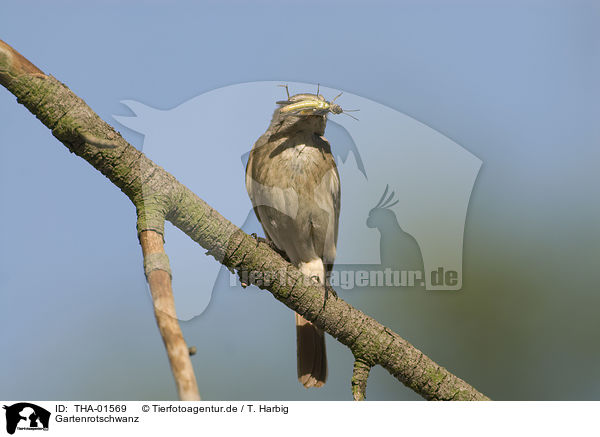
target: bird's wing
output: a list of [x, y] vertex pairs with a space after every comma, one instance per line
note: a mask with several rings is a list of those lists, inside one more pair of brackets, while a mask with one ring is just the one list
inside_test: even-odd
[[[341, 193], [339, 174], [332, 153], [325, 154], [326, 164], [324, 167], [328, 169], [324, 174], [320, 175], [321, 180], [316, 183], [314, 194], [314, 201], [323, 212], [314, 218], [313, 229], [311, 233], [314, 247], [320, 249], [320, 255], [326, 265], [330, 269], [336, 257], [336, 249], [339, 224], [339, 220]], [[329, 145], [325, 137], [319, 138]]]
[[261, 216], [259, 207], [262, 203], [260, 194], [261, 190], [256, 187], [257, 183], [252, 176], [252, 171], [254, 163], [254, 154], [255, 148], [263, 146], [266, 142], [265, 136], [261, 136], [257, 141], [255, 146], [249, 154], [246, 166], [246, 188], [252, 204], [253, 206], [253, 210], [265, 234], [266, 239], [272, 242], [274, 242], [273, 238], [269, 234]]

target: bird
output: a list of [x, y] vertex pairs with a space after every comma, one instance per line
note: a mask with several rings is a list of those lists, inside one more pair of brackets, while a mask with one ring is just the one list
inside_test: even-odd
[[[324, 136], [328, 113], [340, 108], [329, 103], [317, 90], [317, 95], [308, 93], [294, 95], [283, 101], [279, 101], [266, 132], [257, 139], [250, 153], [246, 168], [246, 187], [256, 215], [262, 226], [267, 240], [281, 252], [304, 274], [313, 280], [325, 285], [335, 259], [340, 211], [340, 179], [330, 144]], [[324, 332], [296, 312], [297, 373], [299, 382], [306, 388], [320, 387], [325, 384], [328, 372]]]

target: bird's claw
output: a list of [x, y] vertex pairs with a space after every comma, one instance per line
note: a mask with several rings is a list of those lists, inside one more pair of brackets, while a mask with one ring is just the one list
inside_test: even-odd
[[256, 233], [251, 233], [250, 236], [254, 238], [257, 242], [257, 244], [261, 243], [265, 243], [266, 244], [272, 248], [275, 249], [276, 247], [272, 241], [266, 238], [258, 236]]
[[255, 237], [258, 243], [258, 244], [263, 243], [269, 246], [272, 250], [276, 252], [288, 262], [290, 262], [290, 260], [285, 252], [279, 249], [272, 240], [258, 236], [257, 237], [255, 233], [253, 236]]
[[338, 296], [336, 292], [333, 287], [332, 287], [328, 284], [326, 284], [325, 287], [325, 302], [327, 301], [329, 293], [337, 300], [338, 298]]
[[251, 233], [250, 236], [254, 238], [257, 242], [257, 246], [256, 247], [258, 247], [258, 245], [259, 245], [261, 241], [261, 237], [260, 237], [255, 233]]

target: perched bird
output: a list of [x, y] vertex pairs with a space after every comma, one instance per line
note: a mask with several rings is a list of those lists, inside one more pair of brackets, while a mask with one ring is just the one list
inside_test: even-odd
[[[337, 112], [339, 106], [327, 101], [318, 94], [298, 94], [278, 103], [267, 131], [256, 141], [249, 156], [246, 171], [246, 185], [255, 213], [263, 228], [267, 238], [281, 251], [306, 275], [325, 285], [335, 259], [340, 207], [340, 179], [330, 146], [324, 135], [328, 112]], [[323, 331], [296, 313], [298, 379], [306, 388], [323, 386], [327, 377], [327, 362], [324, 335]]]

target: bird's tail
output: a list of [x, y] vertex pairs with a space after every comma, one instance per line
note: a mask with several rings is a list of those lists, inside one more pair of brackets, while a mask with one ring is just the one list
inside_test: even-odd
[[[316, 387], [320, 387], [325, 384], [327, 376], [327, 363], [324, 332], [312, 323], [296, 313], [297, 353], [297, 366], [298, 378], [305, 388]], [[299, 268], [304, 274], [323, 283], [325, 282], [325, 267], [322, 260], [318, 258], [306, 263], [300, 263]]]
[[298, 378], [305, 388], [324, 386], [327, 378], [327, 362], [324, 332], [313, 324], [296, 313], [297, 353], [297, 366]]

